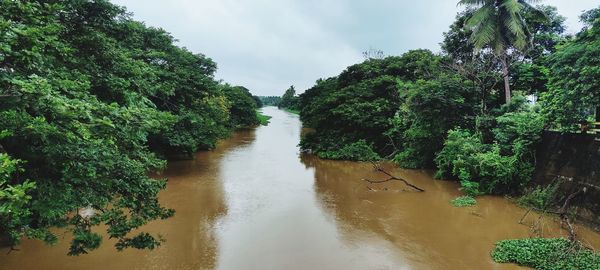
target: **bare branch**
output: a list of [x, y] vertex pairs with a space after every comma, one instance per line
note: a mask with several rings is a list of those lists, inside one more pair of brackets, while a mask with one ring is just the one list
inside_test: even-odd
[[[570, 218], [568, 212], [571, 200], [578, 196], [579, 194], [584, 193], [588, 190], [585, 187], [573, 193], [568, 196], [565, 200], [562, 207], [558, 210], [561, 221], [561, 228], [562, 226], [568, 232], [570, 241], [575, 241], [577, 236], [574, 228], [570, 220]], [[563, 226], [566, 225], [566, 228]]]
[[373, 184], [389, 182], [390, 181], [398, 181], [402, 182], [406, 185], [420, 192], [424, 192], [425, 190], [419, 187], [412, 184], [406, 180], [402, 178], [397, 177], [386, 171], [378, 164], [374, 162], [372, 162], [373, 168], [374, 166], [375, 171], [382, 173], [388, 176], [388, 178], [384, 180], [375, 180], [363, 179], [363, 180]]

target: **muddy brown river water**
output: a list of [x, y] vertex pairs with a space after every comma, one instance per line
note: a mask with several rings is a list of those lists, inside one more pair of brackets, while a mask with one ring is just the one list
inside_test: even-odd
[[[170, 162], [164, 174], [170, 181], [160, 197], [163, 204], [176, 210], [175, 218], [148, 224], [144, 229], [162, 235], [167, 241], [155, 251], [128, 250], [118, 253], [107, 238], [101, 248], [87, 255], [72, 257], [66, 256], [68, 236], [53, 248], [37, 241], [24, 241], [17, 251], [8, 254], [6, 249], [0, 250], [0, 269], [62, 270], [81, 269], [89, 270], [228, 269], [480, 269], [524, 269], [515, 265], [494, 263], [489, 254], [497, 240], [530, 237], [531, 229], [518, 223], [524, 211], [505, 198], [488, 196], [479, 198], [477, 206], [468, 208], [455, 208], [448, 201], [460, 195], [456, 183], [432, 179], [431, 172], [399, 169], [387, 166], [390, 171], [425, 189], [423, 193], [402, 190], [407, 188], [400, 183], [368, 184], [361, 178], [382, 179], [367, 163], [347, 162], [321, 160], [310, 155], [300, 154], [297, 146], [301, 131], [301, 124], [297, 116], [268, 106], [263, 112], [273, 117], [269, 126], [236, 132], [231, 138], [221, 142], [215, 151], [197, 153], [195, 160]], [[600, 235], [580, 226], [579, 233], [591, 247], [600, 248]], [[543, 227], [544, 236], [561, 236], [556, 222], [549, 216]], [[532, 222], [537, 217], [531, 216], [526, 222]]]

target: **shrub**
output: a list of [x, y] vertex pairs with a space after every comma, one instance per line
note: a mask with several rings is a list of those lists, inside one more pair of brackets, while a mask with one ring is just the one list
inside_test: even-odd
[[360, 140], [350, 144], [344, 145], [340, 148], [326, 151], [318, 152], [317, 155], [322, 158], [328, 159], [341, 160], [348, 160], [369, 161], [373, 161], [381, 159], [378, 154], [373, 151], [372, 145], [370, 145], [364, 140]]
[[461, 182], [461, 190], [468, 196], [475, 197], [483, 194], [480, 189], [480, 184], [477, 182], [475, 182], [464, 180], [462, 181]]
[[449, 131], [448, 137], [444, 145], [444, 147], [436, 157], [435, 161], [437, 165], [438, 169], [436, 174], [436, 178], [450, 178], [455, 177], [466, 180], [472, 180], [471, 176], [475, 174], [476, 169], [475, 165], [477, 161], [474, 156], [478, 153], [485, 151], [485, 146], [481, 142], [478, 135], [474, 134], [467, 130], [457, 129]]
[[526, 193], [517, 200], [517, 203], [521, 206], [534, 208], [540, 210], [546, 209], [551, 204], [555, 194], [560, 184], [556, 183], [556, 184], [549, 185], [545, 187], [541, 187], [539, 186], [529, 192]]
[[461, 196], [451, 200], [451, 204], [456, 207], [467, 207], [474, 206], [476, 203], [476, 199], [470, 196]]
[[256, 116], [258, 120], [261, 125], [266, 126], [271, 122], [269, 120], [273, 117], [266, 115], [262, 114], [262, 112], [258, 111], [256, 111]]
[[503, 263], [514, 263], [533, 268], [537, 270], [595, 270], [600, 269], [600, 254], [594, 252], [575, 242], [571, 242], [565, 239], [561, 238], [550, 239], [546, 238], [533, 238], [531, 239], [504, 240], [498, 242], [491, 255], [496, 262]]
[[[484, 193], [511, 193], [521, 190], [530, 180], [534, 171], [535, 147], [540, 140], [544, 121], [542, 116], [533, 110], [523, 111], [511, 111], [526, 108], [522, 105], [504, 106], [505, 113], [495, 118], [495, 121], [486, 120], [487, 123], [496, 122], [496, 127], [488, 134], [493, 134], [493, 142], [485, 143], [480, 133], [474, 133], [470, 131], [459, 129], [451, 130], [442, 150], [437, 155], [435, 161], [438, 167], [436, 178], [455, 178], [466, 184], [467, 188], [474, 187], [468, 182], [479, 182], [478, 190]], [[477, 192], [473, 188], [468, 192]], [[520, 103], [520, 98], [514, 101]]]

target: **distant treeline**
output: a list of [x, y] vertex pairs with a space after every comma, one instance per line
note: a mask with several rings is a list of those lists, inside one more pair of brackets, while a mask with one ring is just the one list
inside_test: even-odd
[[281, 101], [281, 97], [277, 96], [261, 96], [257, 97], [261, 100], [263, 106], [279, 106], [279, 105]]

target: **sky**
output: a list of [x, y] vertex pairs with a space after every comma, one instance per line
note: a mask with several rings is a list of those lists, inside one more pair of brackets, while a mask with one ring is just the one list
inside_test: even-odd
[[[458, 0], [157, 0], [112, 0], [115, 4], [125, 6], [136, 20], [145, 22], [149, 26], [162, 28], [169, 32], [178, 40], [178, 44], [195, 53], [202, 53], [213, 59], [219, 65], [215, 77], [233, 85], [243, 85], [256, 95], [281, 95], [292, 84], [300, 93], [314, 85], [316, 79], [336, 76], [348, 66], [363, 61], [362, 52], [372, 48], [381, 50], [387, 55], [399, 55], [411, 49], [425, 48], [439, 53], [443, 34], [454, 20], [457, 13], [464, 8], [457, 5]], [[540, 3], [556, 6], [559, 13], [567, 18], [568, 32], [575, 33], [582, 27], [578, 19], [582, 11], [600, 6], [597, 0], [544, 0]]]

